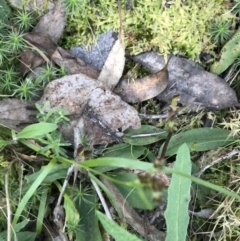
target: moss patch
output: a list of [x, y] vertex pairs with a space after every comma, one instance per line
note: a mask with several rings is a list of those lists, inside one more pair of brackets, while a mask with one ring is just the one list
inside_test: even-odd
[[[182, 1], [176, 0], [171, 2], [158, 0], [140, 0], [135, 2], [131, 11], [126, 11], [126, 1], [121, 1], [122, 5], [123, 24], [125, 33], [125, 37], [126, 51], [132, 54], [136, 54], [140, 52], [151, 50], [157, 50], [161, 53], [181, 53], [190, 58], [194, 58], [204, 49], [211, 49], [213, 46], [210, 40], [211, 36], [210, 27], [214, 20], [226, 12], [227, 6], [225, 6], [223, 0], [202, 0], [190, 1], [192, 0]], [[67, 25], [65, 38], [63, 40], [65, 47], [69, 48], [76, 45], [83, 44], [88, 46], [95, 41], [99, 34], [112, 29], [119, 30], [119, 16], [115, 0], [99, 1], [94, 1], [85, 0], [77, 11], [69, 16]]]

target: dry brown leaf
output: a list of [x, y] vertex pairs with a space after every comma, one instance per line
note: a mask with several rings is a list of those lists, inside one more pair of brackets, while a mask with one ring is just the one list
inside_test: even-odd
[[31, 51], [33, 50], [27, 49], [21, 54], [20, 63], [20, 72], [21, 76], [25, 76], [28, 72], [43, 64], [44, 63], [44, 59], [36, 52]]
[[24, 38], [31, 48], [31, 50], [29, 49], [25, 50], [21, 56], [20, 61], [20, 66], [21, 74], [24, 75], [31, 70], [37, 67], [46, 61], [49, 62], [53, 53], [55, 52], [57, 48], [57, 44], [50, 38], [45, 36], [40, 36], [39, 34], [33, 33], [29, 33], [24, 36]]
[[163, 92], [166, 88], [168, 84], [168, 72], [167, 68], [168, 66], [168, 62], [161, 70], [156, 73], [149, 76], [147, 76], [143, 78], [130, 81], [126, 79], [121, 80], [117, 87], [114, 89], [114, 93], [118, 94], [117, 95], [121, 96], [122, 100], [123, 100], [130, 103], [136, 103], [144, 101], [154, 97], [158, 95]]
[[56, 44], [61, 37], [66, 23], [66, 14], [63, 5], [59, 0], [57, 3], [56, 1], [55, 7], [52, 9], [42, 17], [36, 26], [33, 31], [33, 33], [36, 33], [40, 35], [49, 36], [54, 42], [55, 40]]
[[91, 78], [96, 79], [97, 79], [99, 75], [99, 71], [87, 64], [82, 60], [78, 58], [73, 57], [70, 53], [60, 47], [59, 46], [52, 56], [52, 61], [53, 61], [58, 65], [65, 68], [68, 74], [76, 74], [81, 73], [86, 75]]
[[102, 82], [107, 88], [112, 89], [116, 86], [119, 81], [120, 77], [121, 78], [125, 63], [125, 54], [124, 47], [122, 39], [120, 35], [114, 44], [111, 50], [98, 78], [98, 80]]
[[[194, 62], [188, 59], [179, 57], [173, 56], [170, 62], [168, 67], [169, 73], [169, 82], [168, 86], [164, 92], [159, 95], [159, 99], [170, 103], [174, 96], [179, 95], [180, 97], [180, 103], [187, 106], [191, 110], [195, 110], [201, 107], [219, 109], [225, 108], [233, 106], [239, 106], [238, 100], [235, 93], [223, 79], [216, 75], [208, 72], [204, 70], [201, 66]], [[164, 66], [164, 60], [163, 56], [161, 56], [154, 52], [147, 52], [133, 57], [131, 59], [140, 64], [146, 67], [151, 73], [155, 73]]]
[[102, 82], [105, 86], [111, 90], [116, 86], [120, 79], [122, 75], [125, 64], [125, 54], [124, 43], [123, 28], [122, 24], [121, 9], [119, 4], [118, 6], [119, 11], [120, 27], [120, 32], [106, 60], [98, 78], [98, 80]]

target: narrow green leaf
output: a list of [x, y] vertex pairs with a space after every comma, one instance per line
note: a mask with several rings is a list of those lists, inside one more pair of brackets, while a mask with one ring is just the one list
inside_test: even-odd
[[65, 193], [64, 196], [64, 208], [66, 216], [67, 224], [68, 225], [73, 228], [77, 226], [80, 219], [79, 213], [78, 212], [75, 206], [73, 201], [67, 193]]
[[137, 129], [131, 129], [127, 131], [123, 138], [124, 142], [128, 143], [132, 145], [139, 145], [139, 146], [151, 144], [156, 142], [167, 137], [167, 132], [161, 129], [155, 127], [151, 125], [142, 125], [141, 128]]
[[98, 158], [87, 161], [81, 164], [81, 165], [85, 167], [90, 167], [109, 166], [127, 168], [136, 168], [140, 170], [150, 171], [154, 170], [153, 164], [141, 161], [131, 159], [121, 158], [114, 158], [107, 157], [103, 158]]
[[43, 225], [43, 221], [48, 207], [47, 202], [48, 193], [50, 189], [50, 186], [48, 185], [49, 186], [45, 185], [47, 186], [43, 186], [41, 191], [40, 204], [38, 210], [38, 215], [37, 219], [36, 230], [37, 234], [40, 234], [42, 230]]
[[30, 219], [23, 219], [23, 221], [19, 222], [15, 227], [14, 231], [17, 233], [19, 233], [22, 229], [26, 227], [26, 226], [30, 221]]
[[[191, 151], [205, 151], [213, 149], [218, 147], [227, 145], [231, 143], [237, 139], [233, 137], [229, 137], [230, 134], [228, 130], [217, 128], [196, 128], [198, 129], [193, 129], [173, 136], [170, 141], [168, 146], [168, 150], [167, 151], [166, 156], [170, 156], [176, 154], [178, 149], [181, 145], [182, 143], [186, 143]], [[159, 152], [161, 153], [161, 149]]]
[[[167, 208], [165, 212], [165, 216], [167, 227], [167, 234], [166, 241], [181, 241], [186, 240], [187, 230], [188, 225], [189, 221], [188, 209], [190, 198], [191, 180], [182, 176], [174, 174], [172, 176], [171, 183], [168, 189], [168, 197]], [[177, 153], [177, 157], [173, 169], [175, 169], [185, 173], [189, 175], [191, 174], [191, 163], [189, 150], [187, 144], [182, 144]]]
[[138, 238], [134, 235], [128, 232], [122, 227], [121, 227], [114, 222], [109, 219], [103, 214], [101, 212], [97, 211], [97, 214], [98, 218], [106, 231], [117, 241], [142, 241], [142, 240]]
[[29, 189], [23, 197], [18, 205], [18, 207], [14, 216], [13, 222], [12, 225], [14, 229], [22, 212], [27, 204], [29, 200], [42, 182], [49, 173], [54, 166], [55, 166], [56, 160], [54, 159], [52, 159], [48, 164], [47, 166], [43, 167], [41, 172]]
[[[80, 163], [76, 164], [80, 167], [87, 168], [89, 168], [101, 166], [113, 166], [123, 168], [136, 168], [140, 170], [143, 170], [151, 172], [152, 171], [158, 171], [158, 170], [154, 168], [152, 163], [147, 163], [145, 162], [128, 159], [122, 158], [95, 158], [97, 159], [90, 160], [80, 164]], [[217, 185], [211, 183], [203, 180], [199, 178], [194, 177], [183, 172], [170, 168], [164, 167], [162, 171], [166, 173], [173, 174], [177, 174], [187, 178], [191, 180], [191, 181], [210, 188], [217, 191], [229, 196], [236, 198], [240, 201], [240, 196], [235, 193]], [[62, 162], [67, 164], [67, 163], [71, 164], [74, 162], [67, 159], [61, 157]], [[92, 171], [94, 172], [94, 168]]]
[[57, 129], [57, 125], [53, 123], [36, 123], [38, 124], [33, 124], [28, 126], [21, 131], [21, 132], [17, 134], [17, 139], [24, 138], [35, 138], [44, 135]]
[[9, 144], [10, 144], [10, 141], [1, 140], [0, 138], [0, 148]]

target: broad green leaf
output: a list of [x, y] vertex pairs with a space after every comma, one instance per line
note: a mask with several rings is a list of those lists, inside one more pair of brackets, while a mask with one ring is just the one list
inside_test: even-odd
[[81, 218], [79, 224], [79, 228], [77, 228], [75, 232], [76, 238], [75, 240], [82, 241], [102, 241], [102, 239], [101, 234], [99, 229], [98, 220], [95, 207], [96, 207], [97, 199], [95, 192], [91, 191], [90, 193], [85, 193], [84, 198], [80, 199], [81, 197], [76, 201], [76, 207], [78, 211], [81, 215]]
[[[137, 175], [133, 173], [119, 172], [116, 173], [112, 173], [111, 176], [114, 180], [116, 180], [130, 184], [128, 185], [127, 185], [115, 183], [113, 184], [118, 188], [121, 193], [126, 199], [126, 200], [132, 207], [145, 210], [151, 210], [157, 206], [160, 204], [158, 204], [153, 202], [153, 191], [142, 187], [139, 184], [139, 180]], [[137, 202], [135, 201], [138, 200]]]
[[[188, 208], [190, 199], [191, 180], [185, 177], [179, 175], [173, 174], [170, 185], [168, 189], [168, 195], [167, 208], [165, 212], [165, 216], [167, 228], [167, 234], [166, 241], [182, 241], [186, 240], [187, 229], [189, 222]], [[189, 150], [187, 145], [183, 143], [180, 147], [177, 153], [176, 161], [173, 168], [177, 170], [185, 173], [191, 176], [191, 163]]]
[[36, 232], [32, 232], [24, 231], [26, 232], [22, 232], [16, 233], [17, 239], [19, 241], [32, 241], [36, 239], [37, 234]]
[[[178, 149], [181, 145], [181, 144], [186, 143], [191, 151], [205, 151], [213, 149], [218, 147], [227, 145], [231, 143], [237, 139], [233, 137], [229, 137], [229, 131], [224, 129], [216, 128], [196, 128], [198, 129], [193, 129], [173, 136], [170, 141], [168, 146], [168, 150], [167, 151], [166, 156], [170, 156], [176, 154]], [[161, 150], [158, 152], [161, 153]]]
[[132, 145], [137, 145], [141, 146], [151, 144], [156, 142], [167, 137], [167, 132], [161, 129], [155, 127], [151, 125], [142, 125], [141, 128], [137, 129], [131, 129], [127, 131], [123, 138], [124, 142], [128, 143]]
[[147, 152], [147, 149], [141, 146], [142, 147], [136, 146], [132, 146], [128, 144], [124, 143], [120, 143], [122, 144], [117, 144], [109, 148], [103, 155], [105, 157], [117, 157], [133, 159], [137, 159], [141, 156], [144, 155], [145, 152]]
[[142, 240], [138, 238], [134, 235], [130, 233], [125, 229], [122, 227], [121, 227], [113, 221], [109, 219], [105, 215], [98, 211], [97, 212], [97, 216], [105, 230], [117, 241], [142, 241]]
[[17, 139], [24, 138], [35, 138], [41, 136], [42, 136], [57, 129], [57, 125], [53, 123], [36, 123], [38, 124], [33, 124], [28, 126], [21, 131], [21, 132], [16, 135]]

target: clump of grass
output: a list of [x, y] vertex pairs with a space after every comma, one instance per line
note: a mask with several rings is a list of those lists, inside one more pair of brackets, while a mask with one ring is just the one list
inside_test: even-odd
[[[229, 240], [238, 240], [240, 235], [239, 227], [240, 225], [240, 210], [239, 205], [237, 205], [236, 201], [234, 198], [226, 197], [225, 198], [221, 203], [218, 203], [218, 206], [214, 214], [212, 215], [216, 217], [215, 225], [214, 228], [211, 233], [211, 237], [214, 237], [215, 232], [218, 233], [218, 239], [216, 239], [220, 241]], [[239, 194], [240, 192], [240, 188], [235, 184], [239, 182], [238, 171], [236, 172], [235, 166], [235, 177], [232, 173], [232, 183], [230, 187], [229, 188]], [[218, 230], [220, 229], [221, 231]]]
[[239, 136], [240, 132], [240, 113], [236, 110], [232, 109], [234, 110], [230, 110], [227, 116], [222, 121], [220, 124], [223, 128], [230, 130], [232, 136]]

